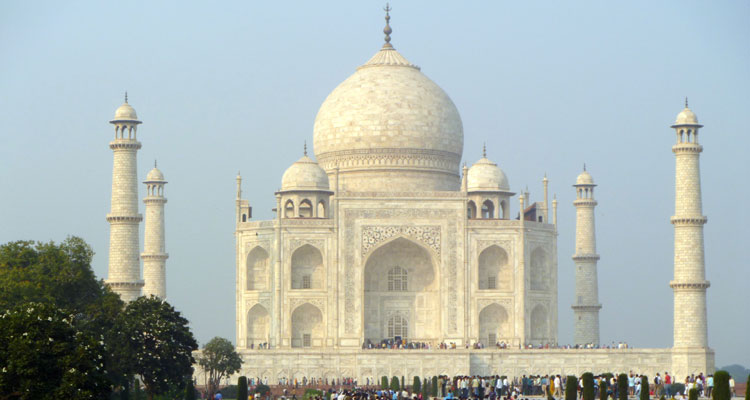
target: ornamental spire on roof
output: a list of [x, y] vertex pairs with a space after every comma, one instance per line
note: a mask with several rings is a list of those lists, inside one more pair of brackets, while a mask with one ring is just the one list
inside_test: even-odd
[[385, 44], [382, 46], [385, 48], [391, 48], [392, 46], [390, 43], [391, 38], [390, 35], [392, 32], [392, 30], [389, 24], [390, 18], [389, 12], [393, 9], [389, 7], [389, 3], [386, 3], [386, 8], [385, 6], [384, 11], [386, 11], [385, 20], [386, 20], [386, 24], [383, 30], [385, 34]]

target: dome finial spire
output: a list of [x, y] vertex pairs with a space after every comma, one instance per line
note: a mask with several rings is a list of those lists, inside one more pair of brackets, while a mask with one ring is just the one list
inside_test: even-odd
[[154, 164], [154, 168], [157, 168], [157, 161], [155, 158]]
[[486, 158], [486, 143], [487, 142], [483, 143], [483, 147], [482, 154], [483, 158]]
[[303, 150], [304, 156], [307, 156], [307, 150], [306, 139], [304, 142]]
[[128, 103], [128, 96], [127, 91], [125, 91], [124, 100], [125, 103]]
[[686, 95], [685, 100], [685, 108], [688, 108], [688, 98]]
[[586, 171], [586, 165], [584, 162], [583, 167], [583, 171]]
[[392, 32], [392, 30], [389, 24], [390, 18], [389, 12], [393, 9], [389, 6], [389, 3], [386, 3], [386, 8], [385, 6], [384, 11], [386, 11], [386, 13], [385, 17], [386, 23], [385, 27], [383, 31], [385, 34], [385, 44], [382, 46], [389, 48], [393, 46], [390, 43], [391, 38], [390, 35]]

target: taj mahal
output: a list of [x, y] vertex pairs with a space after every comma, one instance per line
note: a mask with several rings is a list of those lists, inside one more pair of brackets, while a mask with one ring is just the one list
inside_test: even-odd
[[[464, 135], [461, 117], [451, 98], [391, 44], [390, 16], [386, 13], [385, 44], [331, 92], [320, 107], [313, 125], [312, 152], [300, 148], [301, 157], [283, 173], [276, 198], [275, 219], [253, 220], [251, 204], [242, 197], [242, 176], [236, 176], [235, 222], [236, 280], [236, 348], [244, 360], [241, 375], [263, 377], [273, 382], [282, 377], [302, 377], [378, 379], [382, 376], [485, 375], [503, 374], [511, 376], [558, 371], [572, 374], [631, 370], [651, 375], [668, 370], [678, 376], [714, 370], [714, 351], [708, 346], [703, 227], [707, 220], [701, 207], [699, 122], [687, 104], [674, 121], [676, 170], [674, 265], [674, 280], [666, 283], [674, 292], [674, 340], [672, 349], [558, 349], [558, 201], [549, 197], [547, 176], [540, 177], [542, 197], [532, 202], [528, 192], [512, 189], [511, 181], [486, 148], [474, 163], [464, 163]], [[111, 122], [115, 129], [111, 212], [106, 216], [111, 226], [108, 285], [127, 302], [143, 294], [166, 298], [165, 176], [155, 165], [146, 178], [144, 249], [140, 252], [137, 164], [137, 128], [141, 122], [127, 98]], [[586, 169], [570, 181], [576, 194], [575, 285], [575, 344], [598, 346], [600, 304], [598, 293], [594, 179]], [[430, 343], [430, 349], [390, 349], [398, 343]]]

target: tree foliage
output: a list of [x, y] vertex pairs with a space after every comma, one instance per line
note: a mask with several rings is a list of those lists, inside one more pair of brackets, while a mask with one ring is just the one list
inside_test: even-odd
[[641, 378], [640, 400], [649, 400], [650, 398], [650, 388], [648, 378], [646, 375], [642, 375]]
[[698, 400], [699, 394], [699, 392], [697, 388], [693, 388], [688, 391], [688, 400]]
[[388, 389], [389, 385], [388, 384], [388, 379], [386, 376], [382, 376], [381, 379], [381, 389], [385, 390]]
[[618, 400], [628, 400], [628, 375], [623, 373], [618, 375], [617, 380], [617, 390]]
[[574, 376], [568, 376], [566, 380], [565, 395], [565, 400], [577, 400], [578, 379]]
[[133, 371], [141, 377], [150, 400], [156, 395], [164, 394], [176, 385], [180, 387], [186, 382], [186, 377], [191, 376], [193, 362], [192, 351], [197, 350], [198, 346], [188, 326], [188, 321], [167, 302], [153, 296], [148, 298], [142, 296], [129, 304], [120, 318], [122, 328], [121, 335], [127, 346], [128, 354], [121, 355], [128, 358]]
[[418, 376], [414, 376], [413, 379], [412, 390], [411, 388], [412, 393], [416, 394], [421, 392], [421, 381], [419, 377]]
[[105, 348], [102, 340], [78, 329], [75, 315], [68, 314], [53, 305], [40, 303], [24, 303], [0, 314], [0, 356], [0, 395], [9, 398], [32, 399], [55, 399], [62, 398], [93, 399], [106, 398], [111, 390], [109, 382], [106, 377], [104, 362]]
[[184, 397], [183, 395], [184, 400], [196, 400], [196, 390], [192, 378], [188, 378], [186, 383]]
[[208, 380], [208, 392], [210, 396], [214, 395], [222, 378], [230, 376], [240, 370], [242, 361], [231, 342], [226, 339], [218, 337], [213, 337], [204, 347], [198, 363], [203, 369]]
[[594, 400], [595, 395], [594, 382], [594, 375], [590, 372], [586, 372], [581, 376], [583, 387], [583, 391], [582, 395], [584, 400]]
[[750, 375], [749, 373], [747, 380], [745, 388], [745, 400], [750, 400]]
[[714, 373], [714, 379], [713, 400], [728, 400], [731, 398], [731, 394], [729, 384], [730, 375], [727, 371], [721, 370]]
[[400, 387], [399, 379], [395, 376], [394, 375], [391, 379], [390, 385], [390, 389], [394, 391], [399, 391]]
[[600, 400], [607, 400], [608, 398], [609, 379], [605, 374], [600, 381], [599, 387], [600, 395]]
[[245, 376], [241, 376], [238, 378], [237, 389], [237, 398], [243, 400], [247, 400], [248, 396], [248, 388], [247, 379]]

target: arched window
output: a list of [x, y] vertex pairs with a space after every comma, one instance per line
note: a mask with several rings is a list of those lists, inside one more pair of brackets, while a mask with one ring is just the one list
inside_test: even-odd
[[388, 323], [387, 329], [388, 333], [387, 337], [391, 338], [400, 337], [402, 340], [408, 338], [408, 323], [407, 319], [400, 315], [394, 315], [389, 318]]
[[494, 205], [491, 200], [486, 200], [482, 205], [482, 218], [485, 219], [490, 219], [494, 217]]
[[407, 271], [401, 267], [397, 266], [389, 270], [387, 280], [388, 278], [388, 291], [393, 291], [402, 292], [408, 290], [407, 282], [408, 276]]
[[499, 216], [500, 219], [508, 219], [509, 210], [507, 208], [507, 202], [503, 199], [500, 203]]
[[320, 218], [327, 218], [326, 213], [326, 205], [324, 201], [322, 200], [320, 201], [319, 202], [317, 208], [317, 217]]
[[307, 199], [306, 199], [302, 201], [301, 202], [299, 206], [299, 217], [304, 218], [311, 218], [313, 213], [312, 210], [312, 206], [311, 202]]
[[476, 218], [476, 211], [477, 213], [476, 205], [473, 201], [469, 201], [467, 204], [467, 218], [470, 219]]
[[288, 200], [285, 204], [284, 209], [284, 217], [287, 218], [293, 218], [295, 213], [294, 210], [294, 204], [292, 200]]

